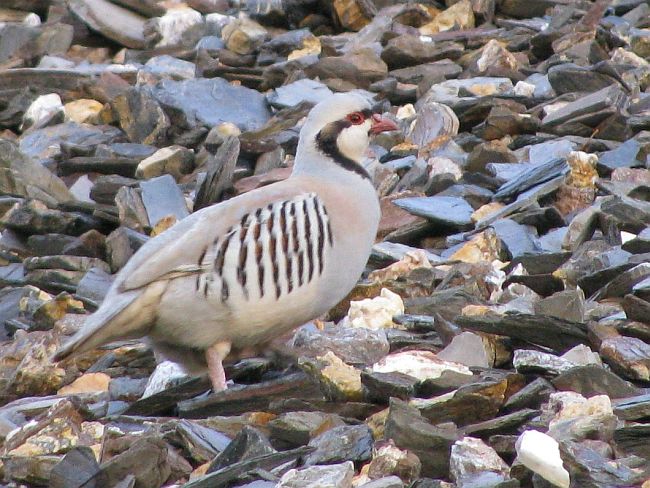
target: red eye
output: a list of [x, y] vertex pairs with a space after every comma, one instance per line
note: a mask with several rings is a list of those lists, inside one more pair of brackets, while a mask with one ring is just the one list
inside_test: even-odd
[[350, 114], [347, 116], [347, 120], [351, 122], [352, 124], [357, 125], [361, 124], [364, 122], [365, 118], [362, 113], [357, 112]]

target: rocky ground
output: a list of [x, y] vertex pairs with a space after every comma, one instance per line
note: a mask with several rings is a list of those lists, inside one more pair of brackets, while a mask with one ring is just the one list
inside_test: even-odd
[[[395, 488], [650, 487], [650, 193], [650, 5], [645, 0], [455, 0], [399, 3], [386, 0], [267, 0], [232, 6], [224, 0], [4, 0], [0, 9], [0, 355], [0, 470], [6, 486], [69, 488], [245, 487]], [[240, 361], [227, 369], [234, 386], [213, 396], [205, 378], [185, 378], [168, 362], [158, 366], [149, 347], [137, 341], [112, 345], [72, 361], [53, 365], [48, 357], [101, 301], [113, 275], [145, 241], [197, 209], [289, 176], [301, 121], [312, 105], [330, 93], [354, 89], [371, 91], [401, 129], [375, 139], [367, 164], [381, 199], [383, 217], [366, 275], [345, 302], [276, 346], [280, 353]]]

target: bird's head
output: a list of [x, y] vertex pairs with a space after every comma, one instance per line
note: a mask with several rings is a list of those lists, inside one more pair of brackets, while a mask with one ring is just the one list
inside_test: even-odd
[[369, 144], [370, 135], [398, 129], [394, 122], [374, 112], [370, 101], [361, 94], [353, 92], [335, 94], [316, 105], [310, 112], [301, 130], [296, 162], [300, 164], [305, 164], [300, 160], [318, 157], [326, 157], [343, 166], [347, 167], [354, 163], [355, 168], [363, 160], [364, 154]]

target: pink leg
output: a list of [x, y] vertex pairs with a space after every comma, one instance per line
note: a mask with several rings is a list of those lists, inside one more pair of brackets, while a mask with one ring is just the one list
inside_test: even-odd
[[222, 363], [229, 353], [231, 348], [231, 343], [227, 342], [219, 342], [207, 349], [205, 354], [208, 366], [208, 374], [213, 386], [213, 392], [223, 391], [227, 388], [224, 368]]

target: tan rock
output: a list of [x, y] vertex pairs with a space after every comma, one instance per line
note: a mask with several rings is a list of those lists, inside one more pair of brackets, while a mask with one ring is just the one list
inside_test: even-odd
[[[52, 394], [61, 387], [65, 374], [65, 370], [51, 363], [50, 358], [59, 347], [58, 341], [51, 332], [38, 332], [26, 333], [22, 331], [17, 331], [13, 341], [20, 350], [18, 358], [14, 356], [14, 360], [18, 359], [15, 369], [8, 379], [7, 392], [20, 396], [38, 396]], [[3, 356], [3, 362], [12, 360], [10, 357]]]
[[424, 25], [419, 29], [421, 34], [428, 35], [450, 30], [461, 30], [475, 28], [475, 18], [470, 0], [462, 0], [448, 8], [436, 16], [431, 22]]
[[310, 361], [300, 360], [299, 364], [306, 369], [318, 380], [324, 393], [330, 400], [337, 401], [361, 401], [363, 398], [363, 387], [361, 381], [361, 374], [359, 370], [345, 363], [333, 353], [330, 351], [324, 355], [318, 357], [314, 362]]
[[420, 459], [413, 453], [405, 449], [401, 449], [395, 446], [393, 439], [380, 443], [374, 449], [373, 456], [368, 469], [368, 475], [370, 479], [377, 479], [393, 475], [398, 476], [404, 483], [409, 484], [420, 476], [421, 466]]
[[108, 387], [111, 379], [107, 374], [99, 372], [101, 373], [87, 373], [81, 376], [71, 383], [58, 390], [57, 395], [68, 395], [82, 393], [90, 393], [95, 392], [108, 391]]
[[407, 252], [402, 259], [382, 269], [371, 272], [369, 276], [369, 279], [379, 282], [397, 279], [410, 273], [412, 270], [424, 267], [427, 268], [432, 268], [431, 264], [428, 259], [426, 254], [423, 250], [420, 249]]
[[486, 218], [492, 214], [496, 212], [505, 206], [502, 202], [491, 202], [482, 206], [472, 213], [471, 220], [476, 223]]
[[303, 41], [302, 48], [294, 50], [288, 55], [287, 59], [289, 61], [310, 55], [320, 55], [322, 47], [320, 41], [317, 37], [312, 35], [306, 37]]
[[496, 69], [517, 71], [519, 64], [516, 57], [511, 53], [499, 42], [493, 39], [492, 38], [484, 47], [480, 56], [477, 61], [477, 66], [479, 73], [484, 73], [488, 71]]
[[225, 42], [228, 49], [238, 54], [244, 55], [254, 53], [264, 41], [268, 33], [266, 29], [256, 22], [250, 19], [242, 18], [229, 23], [222, 29], [222, 37]]
[[177, 221], [177, 217], [174, 215], [167, 215], [156, 222], [150, 234], [151, 237], [154, 237], [162, 233], [166, 230], [172, 227]]
[[598, 156], [594, 154], [590, 154], [580, 151], [572, 151], [566, 159], [570, 167], [570, 172], [566, 181], [568, 185], [578, 188], [595, 188], [595, 183], [598, 178], [598, 174], [596, 167], [598, 160]]
[[182, 146], [174, 145], [160, 149], [150, 156], [142, 160], [138, 165], [136, 172], [136, 177], [144, 179], [148, 179], [165, 174], [170, 174], [178, 179], [183, 175], [192, 171], [194, 164], [192, 151]]
[[498, 238], [492, 229], [487, 229], [472, 238], [469, 242], [464, 245], [450, 257], [450, 260], [456, 260], [471, 263], [477, 263], [485, 261], [491, 262], [499, 258], [501, 251], [501, 247]]
[[78, 123], [85, 123], [94, 124], [101, 123], [101, 115], [104, 105], [96, 100], [90, 99], [79, 99], [67, 103], [64, 105], [64, 109], [66, 118]]
[[366, 8], [367, 3], [357, 0], [334, 0], [333, 6], [339, 21], [344, 28], [355, 31], [359, 30], [368, 24], [375, 13]]

